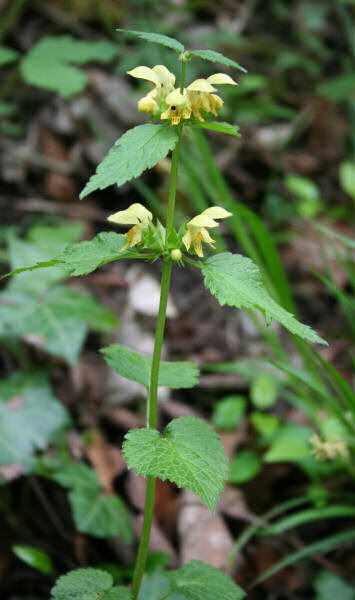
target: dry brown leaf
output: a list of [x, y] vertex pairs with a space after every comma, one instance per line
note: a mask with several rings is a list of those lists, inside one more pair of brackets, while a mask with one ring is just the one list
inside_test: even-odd
[[107, 443], [103, 437], [99, 432], [95, 432], [92, 440], [88, 445], [86, 449], [87, 455], [97, 474], [102, 487], [107, 494], [111, 494], [114, 493], [113, 484], [115, 477], [124, 471], [126, 467], [125, 462], [119, 449], [115, 446]]

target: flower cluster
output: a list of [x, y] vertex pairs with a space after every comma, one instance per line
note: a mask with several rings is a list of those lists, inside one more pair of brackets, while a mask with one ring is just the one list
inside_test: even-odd
[[223, 100], [216, 93], [217, 89], [213, 86], [226, 85], [238, 85], [229, 75], [222, 73], [216, 73], [205, 79], [196, 79], [181, 92], [179, 88], [175, 88], [175, 76], [164, 65], [157, 65], [151, 69], [145, 66], [138, 66], [127, 73], [133, 77], [146, 80], [154, 84], [154, 88], [138, 102], [138, 108], [140, 112], [155, 115], [162, 120], [171, 119], [172, 125], [178, 125], [182, 119], [190, 119], [192, 115], [200, 121], [204, 121], [210, 113], [216, 117], [218, 110], [223, 106]]
[[340, 439], [322, 440], [318, 434], [314, 434], [311, 438], [310, 441], [312, 448], [311, 452], [317, 460], [321, 461], [334, 460], [340, 458], [347, 458], [349, 455], [349, 450], [345, 442]]
[[[190, 251], [190, 247], [193, 246], [194, 251], [199, 257], [203, 257], [202, 241], [214, 248], [214, 241], [211, 237], [208, 231], [209, 228], [214, 228], [218, 226], [216, 219], [225, 219], [233, 214], [220, 207], [214, 206], [205, 210], [200, 214], [191, 219], [186, 225], [186, 232], [181, 240], [187, 251]], [[149, 226], [152, 220], [152, 213], [139, 203], [135, 203], [125, 210], [116, 212], [108, 218], [109, 221], [117, 224], [128, 225], [134, 225], [125, 235], [127, 242], [121, 250], [123, 251], [140, 243], [142, 240], [144, 232]], [[171, 254], [173, 260], [179, 262], [183, 256], [179, 248], [175, 248]]]

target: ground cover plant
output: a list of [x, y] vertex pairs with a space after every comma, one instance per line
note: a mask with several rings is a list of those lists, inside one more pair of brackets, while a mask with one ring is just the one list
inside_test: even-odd
[[[56, 218], [30, 219], [24, 236], [18, 226], [2, 228], [2, 259], [13, 270], [1, 293], [0, 339], [9, 361], [1, 388], [1, 467], [4, 519], [12, 531], [11, 552], [26, 573], [40, 572], [43, 584], [23, 587], [6, 579], [3, 593], [9, 598], [51, 597], [154, 598], [282, 597], [285, 580], [288, 596], [326, 598], [335, 591], [350, 599], [354, 593], [346, 568], [355, 534], [350, 524], [354, 518], [353, 499], [354, 396], [347, 371], [337, 362], [333, 367], [334, 327], [346, 321], [350, 327], [343, 340], [351, 340], [353, 318], [353, 240], [318, 220], [325, 211], [323, 191], [308, 177], [286, 172], [282, 186], [292, 203], [286, 210], [276, 184], [282, 164], [275, 162], [261, 211], [236, 197], [215, 151], [235, 152], [244, 141], [234, 120], [249, 123], [292, 118], [292, 109], [278, 106], [262, 79], [219, 52], [195, 49], [200, 44], [140, 30], [142, 24], [116, 32], [105, 11], [99, 14], [113, 41], [86, 43], [60, 32], [37, 41], [28, 53], [3, 48], [3, 64], [10, 69], [4, 97], [11, 99], [14, 74], [41, 95], [40, 88], [56, 92], [67, 101], [93, 84], [99, 75], [84, 66], [90, 62], [111, 62], [121, 53], [120, 68], [127, 70], [139, 106], [108, 155], [111, 133], [85, 115], [87, 125], [103, 146], [92, 162], [100, 164], [93, 176], [91, 168], [82, 171], [83, 197], [103, 199], [110, 212], [98, 210], [87, 204], [54, 207], [80, 221], [85, 214], [104, 225], [87, 228], [84, 242], [77, 242], [82, 227], [63, 223]], [[324, 328], [294, 295], [276, 245], [286, 241], [284, 225], [295, 213], [312, 224], [321, 260], [313, 268], [317, 289], [334, 302], [338, 321]], [[220, 527], [222, 509], [234, 537], [220, 559], [211, 553], [213, 535], [192, 554], [187, 551], [188, 530], [179, 530], [180, 560], [165, 554], [147, 552], [151, 530], [153, 549], [167, 548], [155, 540], [157, 515], [162, 514], [165, 492], [181, 500], [179, 529], [190, 502], [197, 512], [194, 521]], [[204, 303], [205, 323], [215, 311], [231, 341], [239, 318], [263, 343], [250, 359], [236, 360], [233, 352], [221, 352], [217, 322], [214, 337], [198, 343], [168, 322], [166, 341], [175, 360], [161, 360], [170, 286], [180, 305], [191, 311], [190, 326]], [[162, 273], [160, 303], [150, 317], [157, 315], [154, 347], [146, 347], [142, 328], [135, 344], [129, 334], [117, 336], [130, 322], [122, 293], [113, 300], [102, 289], [128, 285], [119, 273], [138, 278]], [[140, 390], [135, 412], [118, 412], [120, 436], [113, 433], [114, 408], [96, 406], [107, 377], [117, 392], [128, 383]], [[128, 482], [147, 480], [146, 501], [138, 506], [125, 484], [120, 447], [130, 470]], [[347, 196], [352, 196], [352, 162], [345, 156], [339, 170], [339, 184]], [[41, 504], [44, 518], [38, 541], [34, 534], [26, 498]], [[19, 120], [4, 102], [3, 132], [21, 136]], [[183, 406], [160, 403], [164, 417], [158, 414], [158, 397], [168, 386]], [[225, 498], [241, 489], [258, 516], [244, 508], [235, 494], [229, 506]], [[316, 78], [315, 66], [289, 54], [288, 64], [299, 64]], [[68, 177], [62, 163], [49, 160], [46, 167]], [[278, 162], [298, 130], [297, 122], [278, 157]], [[169, 532], [170, 554], [175, 552], [177, 531]], [[302, 322], [317, 322], [316, 328], [330, 343], [330, 350], [320, 335]], [[193, 297], [206, 287], [200, 307], [194, 305]], [[80, 356], [92, 348], [84, 372]], [[119, 97], [120, 109], [130, 100], [127, 91]], [[216, 381], [221, 389], [212, 391], [204, 382]], [[242, 440], [228, 449], [228, 435]], [[218, 303], [243, 310], [216, 309]], [[74, 403], [71, 399], [74, 387], [81, 391]], [[311, 19], [305, 7], [297, 15]], [[55, 536], [61, 538], [61, 550], [56, 549]], [[133, 513], [143, 511], [143, 524]], [[300, 303], [303, 319], [295, 318]], [[232, 55], [240, 59], [231, 40]]]

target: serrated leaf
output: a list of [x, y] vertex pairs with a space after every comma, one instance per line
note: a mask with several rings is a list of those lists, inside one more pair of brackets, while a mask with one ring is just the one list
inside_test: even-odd
[[[40, 278], [44, 280], [46, 284], [51, 280], [60, 279], [69, 275], [74, 276], [86, 275], [107, 263], [126, 258], [133, 258], [137, 256], [137, 252], [130, 250], [120, 251], [122, 247], [126, 244], [127, 238], [122, 234], [118, 234], [114, 232], [101, 232], [91, 240], [67, 245], [62, 252], [50, 261], [39, 262], [27, 267], [20, 267], [8, 273], [0, 278], [5, 278], [28, 271], [40, 269], [46, 269], [55, 266], [54, 274], [46, 275]], [[27, 254], [26, 262], [31, 262]], [[38, 286], [34, 283], [33, 287], [37, 289]], [[27, 291], [27, 286], [21, 284]], [[35, 257], [31, 258], [34, 262]]]
[[[140, 383], [148, 388], [150, 384], [151, 365], [152, 361], [150, 358], [133, 351], [119, 344], [113, 344], [100, 350], [103, 354], [108, 365], [114, 368], [117, 373], [126, 378]], [[194, 387], [198, 382], [199, 371], [195, 364], [188, 362], [166, 362], [162, 361], [160, 364], [158, 386], [167, 386], [174, 389]]]
[[25, 563], [44, 574], [49, 574], [54, 572], [53, 565], [50, 556], [46, 553], [31, 546], [17, 545], [12, 546], [12, 550], [17, 557]]
[[197, 120], [190, 125], [195, 128], [200, 128], [227, 134], [232, 135], [237, 137], [241, 137], [238, 126], [230, 124], [226, 122], [205, 121], [201, 122]]
[[71, 505], [76, 526], [80, 532], [99, 537], [106, 538], [119, 537], [127, 543], [132, 543], [132, 532], [129, 514], [122, 500], [117, 496], [110, 496], [104, 495], [99, 491], [87, 486], [75, 486], [73, 490], [69, 493], [69, 500]]
[[[29, 230], [26, 240], [21, 240], [11, 236], [8, 243], [8, 254], [10, 265], [12, 271], [4, 276], [5, 277], [27, 271], [32, 271], [41, 267], [50, 267], [58, 265], [58, 261], [51, 258], [62, 251], [69, 244], [75, 241], [80, 235], [82, 228], [81, 224], [67, 224], [54, 226], [36, 225]], [[12, 279], [7, 289], [13, 291], [24, 291], [27, 293], [41, 293], [54, 283], [66, 277], [66, 273], [62, 267], [58, 267], [44, 270], [37, 273], [32, 272]]]
[[210, 425], [201, 419], [197, 419], [193, 417], [181, 417], [170, 422], [164, 431], [164, 438], [157, 430], [149, 429], [141, 429], [129, 431], [126, 435], [123, 447], [123, 453], [129, 467], [134, 469], [137, 474], [145, 477], [152, 475], [163, 480], [167, 479], [177, 484], [178, 487], [186, 487], [201, 498], [202, 502], [213, 512], [220, 494], [223, 490], [228, 469], [225, 455], [219, 438]]
[[178, 139], [176, 128], [170, 125], [146, 123], [132, 128], [119, 138], [108, 154], [98, 166], [95, 173], [86, 185], [80, 195], [81, 199], [98, 189], [102, 189], [115, 184], [120, 186], [133, 178], [137, 178], [144, 171], [152, 167], [166, 156], [168, 152], [174, 149]]
[[65, 98], [69, 97], [83, 90], [87, 83], [87, 75], [69, 63], [79, 63], [83, 64], [92, 61], [109, 62], [117, 53], [117, 46], [110, 41], [88, 41], [78, 40], [68, 35], [61, 36], [46, 36], [33, 46], [23, 59], [20, 66], [24, 79], [30, 84], [57, 92]]
[[195, 56], [205, 60], [213, 62], [236, 68], [240, 70], [245, 73], [248, 71], [238, 63], [230, 58], [226, 57], [222, 54], [213, 50], [202, 49], [200, 50], [190, 50], [186, 53], [188, 58]]
[[120, 29], [116, 30], [124, 33], [133, 35], [141, 39], [151, 42], [166, 46], [174, 50], [179, 54], [184, 52], [184, 46], [180, 42], [175, 39], [165, 35], [161, 34], [140, 31], [132, 30]]
[[249, 258], [236, 254], [226, 252], [215, 255], [205, 261], [201, 265], [205, 285], [218, 300], [222, 306], [226, 304], [240, 308], [252, 308], [261, 311], [267, 319], [271, 318], [279, 322], [292, 333], [310, 341], [327, 345], [326, 341], [321, 338], [308, 326], [302, 324], [290, 313], [275, 302], [264, 285], [259, 267]]
[[228, 577], [218, 569], [204, 562], [193, 560], [188, 563], [183, 567], [179, 569], [165, 573], [166, 577], [172, 581], [175, 589], [183, 595], [188, 600], [241, 600], [245, 595], [244, 591], [238, 586]]
[[0, 45], [0, 66], [3, 66], [11, 63], [17, 60], [19, 56], [19, 53], [11, 48], [10, 48]]
[[125, 588], [121, 586], [113, 587], [113, 579], [111, 575], [105, 571], [92, 568], [78, 569], [60, 577], [51, 591], [51, 597], [55, 600], [131, 600], [131, 593]]
[[137, 253], [130, 251], [119, 252], [126, 243], [127, 239], [124, 235], [113, 232], [101, 232], [91, 240], [78, 243], [67, 246], [63, 252], [56, 259], [62, 261], [65, 267], [71, 276], [87, 275], [99, 267], [110, 262], [124, 258], [129, 258], [134, 257]]
[[34, 378], [30, 376], [28, 385], [26, 385], [26, 378], [15, 376], [4, 382], [8, 384], [0, 389], [1, 396], [0, 400], [0, 464], [5, 465], [15, 463], [21, 463], [27, 471], [31, 470], [35, 463], [35, 451], [43, 450], [56, 433], [68, 425], [70, 421], [68, 412], [54, 396], [49, 385], [47, 378], [43, 375], [39, 375]]

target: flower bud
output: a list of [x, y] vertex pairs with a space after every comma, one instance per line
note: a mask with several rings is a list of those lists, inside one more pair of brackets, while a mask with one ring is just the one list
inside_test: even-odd
[[174, 262], [177, 262], [181, 260], [182, 258], [182, 251], [181, 253], [180, 249], [173, 249], [171, 252], [171, 257]]
[[158, 105], [157, 104], [154, 99], [147, 97], [143, 97], [138, 103], [138, 110], [142, 113], [149, 114], [153, 114], [156, 110]]

